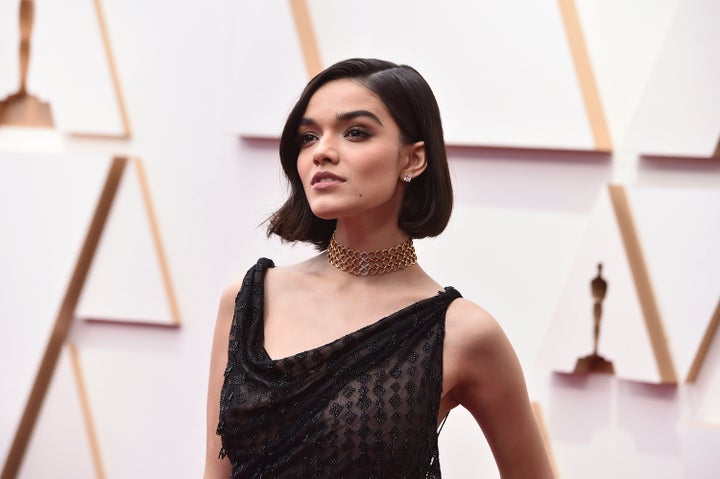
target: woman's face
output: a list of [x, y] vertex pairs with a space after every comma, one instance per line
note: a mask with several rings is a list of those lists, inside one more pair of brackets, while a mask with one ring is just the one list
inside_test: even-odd
[[404, 170], [407, 166], [412, 145], [403, 145], [398, 126], [381, 100], [361, 84], [352, 80], [343, 79], [329, 82], [316, 91], [310, 100], [299, 128], [300, 150], [297, 161], [297, 168], [310, 207], [316, 216], [325, 219], [339, 219], [364, 215], [378, 215], [396, 220], [400, 208], [403, 187], [399, 185]]

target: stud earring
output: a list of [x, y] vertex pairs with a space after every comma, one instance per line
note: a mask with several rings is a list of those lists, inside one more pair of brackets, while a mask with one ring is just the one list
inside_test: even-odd
[[407, 173], [403, 176], [402, 180], [407, 183], [410, 183], [412, 179], [412, 176], [408, 173]]

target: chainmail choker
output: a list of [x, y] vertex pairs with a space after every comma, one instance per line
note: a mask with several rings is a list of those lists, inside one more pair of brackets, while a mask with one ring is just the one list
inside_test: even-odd
[[417, 263], [417, 258], [413, 244], [412, 238], [392, 247], [376, 251], [362, 251], [349, 248], [338, 243], [335, 238], [335, 233], [333, 233], [327, 250], [328, 260], [333, 266], [342, 271], [359, 276], [379, 275], [398, 271]]

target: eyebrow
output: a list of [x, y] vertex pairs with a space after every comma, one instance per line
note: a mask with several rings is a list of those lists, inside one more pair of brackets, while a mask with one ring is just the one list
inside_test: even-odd
[[[378, 116], [371, 112], [366, 110], [356, 110], [337, 114], [336, 117], [337, 121], [348, 121], [360, 117], [365, 117], [370, 119], [375, 122], [381, 126], [384, 126]], [[317, 122], [313, 118], [307, 117], [303, 117], [300, 122], [300, 126], [313, 125], [317, 125]]]

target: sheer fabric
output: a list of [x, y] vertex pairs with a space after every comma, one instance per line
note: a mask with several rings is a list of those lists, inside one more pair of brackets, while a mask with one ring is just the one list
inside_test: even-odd
[[262, 258], [248, 271], [236, 300], [229, 341], [228, 361], [221, 395], [220, 416], [217, 431], [222, 437], [221, 456], [229, 456], [234, 478], [440, 478], [437, 442], [437, 422], [442, 386], [442, 358], [446, 308], [461, 294], [449, 286], [435, 296], [418, 302], [328, 344], [279, 360], [270, 359], [264, 348], [263, 308], [265, 271], [274, 265], [270, 259]]

